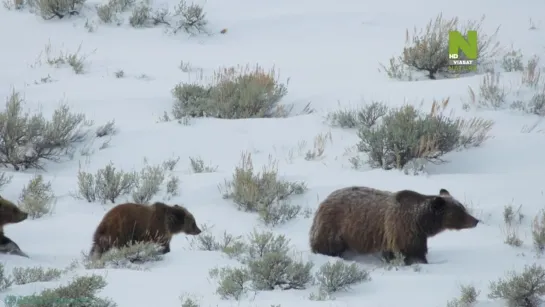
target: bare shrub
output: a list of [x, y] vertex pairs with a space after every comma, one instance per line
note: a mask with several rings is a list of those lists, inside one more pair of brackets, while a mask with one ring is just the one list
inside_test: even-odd
[[387, 113], [388, 109], [387, 105], [382, 102], [371, 102], [370, 104], [366, 104], [360, 107], [351, 109], [341, 109], [327, 114], [326, 119], [332, 126], [337, 126], [343, 128], [357, 128], [361, 126], [370, 127], [374, 125], [376, 121]]
[[538, 253], [541, 254], [545, 251], [545, 210], [541, 210], [539, 214], [535, 216], [532, 226], [532, 237], [534, 245], [535, 248]]
[[0, 114], [0, 165], [12, 167], [16, 170], [34, 168], [43, 169], [42, 160], [59, 162], [62, 156], [70, 154], [73, 150], [75, 144], [84, 140], [87, 134], [82, 129], [85, 124], [85, 115], [71, 113], [68, 106], [62, 105], [54, 111], [52, 119], [48, 121], [40, 114], [33, 114], [23, 113], [23, 100], [18, 92], [14, 92], [7, 98], [5, 111]]
[[[500, 73], [486, 73], [483, 77], [480, 85], [479, 92], [479, 99], [476, 101], [479, 107], [487, 108], [491, 108], [497, 110], [503, 108], [506, 100], [506, 92], [503, 86], [500, 81]], [[469, 86], [470, 96], [475, 97], [473, 90]]]
[[[482, 28], [483, 16], [480, 21], [469, 21], [465, 25], [461, 25], [457, 17], [447, 20], [443, 19], [440, 13], [435, 19], [430, 20], [425, 29], [417, 31], [416, 27], [412, 35], [409, 34], [409, 30], [406, 31], [406, 45], [401, 56], [390, 59], [390, 69], [382, 65], [390, 77], [401, 79], [407, 75], [403, 72], [406, 70], [402, 65], [421, 71], [427, 71], [429, 79], [436, 79], [436, 74], [441, 73], [448, 76], [448, 68], [449, 64], [448, 53], [448, 45], [449, 31], [456, 30], [463, 34], [469, 30], [476, 30], [479, 34], [479, 39], [478, 43], [479, 57], [478, 64], [483, 64], [498, 53], [499, 49], [499, 43], [494, 43], [499, 27], [496, 30], [493, 35], [486, 35]], [[462, 55], [461, 60], [466, 58]]]
[[167, 195], [174, 196], [178, 195], [179, 187], [179, 181], [180, 183], [179, 177], [175, 176], [170, 176], [168, 180], [167, 179], [166, 190]]
[[50, 182], [44, 182], [42, 175], [37, 175], [31, 179], [27, 185], [23, 189], [19, 198], [19, 206], [23, 211], [27, 212], [30, 218], [33, 219], [39, 218], [52, 212], [54, 202], [56, 198], [52, 189]]
[[[82, 74], [85, 72], [86, 62], [88, 55], [80, 55], [82, 45], [80, 44], [75, 52], [62, 51], [55, 55], [52, 55], [52, 47], [49, 42], [45, 47], [43, 53], [41, 56], [45, 57], [45, 62], [49, 65], [57, 68], [62, 67], [67, 65], [77, 74]], [[48, 0], [40, 0], [43, 1], [50, 1]], [[62, 0], [60, 1], [66, 1]]]
[[301, 207], [290, 203], [288, 198], [294, 194], [302, 194], [307, 190], [306, 185], [302, 183], [285, 181], [278, 178], [277, 162], [273, 160], [269, 160], [269, 165], [264, 167], [261, 173], [256, 173], [255, 174], [250, 153], [242, 153], [240, 165], [235, 169], [235, 173], [231, 181], [225, 181], [225, 187], [223, 195], [225, 199], [232, 199], [239, 209], [249, 212], [257, 212], [264, 223], [268, 225], [277, 225], [288, 221], [294, 218], [299, 214]]
[[497, 281], [490, 283], [490, 294], [487, 296], [492, 299], [504, 299], [509, 307], [521, 307], [526, 306], [533, 307], [537, 307], [541, 301], [540, 296], [545, 295], [545, 269], [537, 264], [534, 264], [530, 266], [528, 264], [520, 274], [514, 271], [509, 271], [506, 278], [501, 278]]
[[115, 268], [123, 268], [135, 270], [142, 270], [142, 264], [152, 262], [160, 261], [163, 259], [162, 248], [160, 245], [152, 242], [135, 242], [137, 243], [128, 244], [122, 248], [113, 248], [106, 252], [98, 259], [87, 259], [84, 263], [85, 268], [90, 269]]
[[239, 258], [244, 266], [239, 268], [217, 268], [210, 270], [210, 276], [218, 281], [217, 293], [224, 299], [231, 298], [240, 299], [248, 290], [261, 291], [270, 291], [276, 289], [305, 289], [307, 285], [313, 282], [311, 271], [313, 264], [309, 262], [298, 261], [289, 255], [289, 241], [285, 236], [281, 235], [277, 236], [270, 232], [260, 232], [254, 231], [249, 237], [244, 253]]
[[97, 297], [97, 293], [104, 288], [107, 284], [103, 276], [96, 275], [84, 276], [76, 277], [67, 285], [51, 289], [44, 289], [41, 293], [32, 295], [20, 296], [9, 295], [4, 300], [6, 307], [13, 307], [17, 306], [24, 307], [28, 306], [39, 307], [63, 306], [80, 307], [94, 306], [107, 307], [115, 307], [118, 305], [109, 299]]
[[13, 285], [14, 281], [12, 277], [7, 274], [6, 275], [5, 269], [3, 264], [0, 264], [0, 291], [3, 291], [9, 288]]
[[180, 296], [181, 307], [200, 307], [200, 304], [197, 303], [196, 300], [193, 299], [189, 297]]
[[108, 201], [115, 203], [117, 198], [122, 195], [130, 193], [134, 187], [137, 180], [138, 174], [134, 172], [127, 173], [122, 170], [117, 170], [111, 161], [106, 167], [97, 171], [95, 175], [85, 172], [80, 169], [78, 172], [78, 192], [77, 196], [85, 199], [89, 202], [93, 202], [98, 199], [104, 203]]
[[217, 171], [218, 167], [219, 166], [210, 166], [205, 164], [202, 158], [198, 157], [189, 157], [190, 161], [190, 166], [193, 172], [196, 173], [211, 173]]
[[488, 138], [487, 134], [494, 123], [478, 118], [467, 120], [460, 118], [454, 118], [444, 115], [443, 111], [448, 104], [448, 98], [441, 103], [434, 102], [430, 114], [423, 114], [410, 104], [399, 108], [391, 108], [386, 115], [382, 116], [381, 121], [370, 128], [360, 127], [358, 134], [360, 141], [357, 146], [359, 151], [368, 154], [371, 167], [379, 167], [385, 169], [402, 169], [411, 161], [418, 159], [434, 163], [443, 163], [442, 156], [447, 153], [458, 149], [479, 146]]
[[47, 282], [59, 279], [63, 273], [63, 271], [58, 269], [52, 268], [33, 267], [27, 268], [17, 267], [13, 269], [12, 274], [15, 285], [20, 285], [37, 282]]
[[307, 151], [306, 155], [305, 156], [305, 160], [309, 161], [312, 160], [316, 160], [322, 157], [324, 153], [326, 145], [328, 142], [332, 143], [332, 137], [331, 132], [326, 132], [328, 133], [321, 133], [317, 135], [314, 139], [313, 148]]
[[460, 297], [457, 298], [452, 300], [447, 303], [447, 307], [471, 307], [475, 306], [478, 297], [481, 291], [477, 291], [474, 286], [470, 285], [464, 286], [463, 284], [460, 288]]
[[177, 164], [180, 160], [180, 158], [179, 156], [175, 158], [170, 158], [164, 161], [162, 165], [165, 170], [172, 171], [174, 170]]
[[520, 51], [521, 50], [511, 50], [504, 55], [502, 59], [501, 65], [503, 69], [507, 72], [519, 71], [523, 71], [524, 69], [524, 65], [522, 61], [523, 56]]
[[162, 185], [166, 183], [166, 195], [167, 197], [176, 195], [179, 186], [179, 178], [173, 175], [168, 176], [166, 172], [168, 169], [169, 165], [164, 163], [156, 165], [149, 165], [146, 159], [144, 159], [144, 167], [139, 171], [134, 171], [128, 172], [116, 169], [111, 161], [105, 168], [97, 170], [96, 174], [91, 174], [79, 169], [78, 174], [78, 190], [73, 197], [87, 200], [89, 202], [93, 202], [99, 200], [103, 203], [109, 201], [114, 204], [120, 196], [130, 194], [132, 201], [141, 204], [149, 204], [153, 198], [162, 190]]
[[247, 247], [246, 243], [241, 236], [235, 236], [223, 231], [222, 238], [216, 238], [210, 231], [209, 226], [204, 226], [201, 235], [191, 238], [190, 245], [191, 247], [199, 250], [214, 251], [220, 251], [226, 254], [231, 257], [238, 257], [246, 252]]
[[370, 281], [371, 279], [369, 272], [359, 267], [358, 263], [352, 263], [348, 264], [342, 260], [337, 260], [334, 262], [329, 262], [321, 266], [319, 270], [316, 274], [316, 280], [318, 281], [320, 288], [320, 292], [328, 294], [336, 292], [348, 290], [352, 285], [360, 283]]
[[504, 207], [503, 215], [505, 224], [502, 229], [503, 234], [504, 232], [505, 239], [504, 243], [514, 247], [518, 247], [522, 246], [523, 242], [518, 235], [519, 231], [520, 225], [524, 216], [521, 212], [521, 206], [516, 210], [509, 204]]
[[96, 129], [96, 137], [112, 136], [113, 135], [117, 132], [117, 130], [115, 126], [115, 120], [113, 120], [108, 122], [104, 125], [100, 126]]
[[222, 68], [214, 74], [211, 85], [205, 86], [193, 84], [180, 83], [171, 91], [176, 99], [172, 111], [174, 118], [181, 119], [186, 116], [195, 117], [211, 117], [228, 119], [255, 118], [286, 117], [293, 108], [277, 104], [288, 93], [285, 85], [279, 83], [274, 68], [267, 72], [257, 64], [253, 69], [249, 66], [241, 67]]
[[163, 183], [165, 179], [165, 171], [160, 165], [154, 166], [147, 165], [141, 170], [139, 175], [135, 176], [134, 186], [134, 190], [132, 193], [132, 198], [134, 202], [142, 204], [148, 204], [151, 200], [160, 190], [160, 188]]
[[0, 190], [1, 190], [3, 186], [7, 185], [11, 182], [13, 177], [12, 175], [8, 175], [4, 172], [0, 172]]
[[535, 56], [534, 57], [528, 60], [527, 64], [524, 69], [522, 79], [522, 83], [526, 85], [531, 88], [535, 88], [540, 84], [541, 78], [541, 73], [539, 67], [539, 57]]
[[41, 16], [43, 19], [48, 20], [55, 18], [62, 19], [67, 16], [79, 15], [80, 12], [86, 0], [32, 0], [33, 2], [32, 6], [36, 9], [37, 14]]

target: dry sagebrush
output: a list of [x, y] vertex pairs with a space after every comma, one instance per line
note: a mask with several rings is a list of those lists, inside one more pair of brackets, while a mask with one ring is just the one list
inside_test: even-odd
[[45, 182], [42, 175], [37, 175], [30, 180], [26, 186], [24, 186], [19, 199], [19, 206], [23, 211], [27, 212], [30, 218], [33, 219], [39, 218], [52, 212], [54, 202], [56, 198], [51, 186], [51, 182]]
[[446, 153], [463, 148], [478, 146], [485, 141], [494, 122], [476, 118], [467, 120], [462, 118], [453, 118], [442, 114], [450, 101], [446, 98], [442, 103], [434, 102], [429, 114], [424, 114], [411, 105], [389, 109], [387, 113], [379, 117], [373, 125], [369, 127], [363, 125], [359, 127], [358, 134], [360, 141], [357, 146], [359, 151], [366, 153], [369, 157], [369, 164], [373, 167], [379, 167], [385, 169], [403, 169], [408, 163], [419, 159], [427, 162], [438, 163], [445, 162], [441, 157]]
[[111, 299], [98, 297], [97, 293], [104, 288], [107, 284], [103, 276], [96, 275], [82, 276], [73, 278], [70, 283], [66, 285], [44, 290], [36, 294], [24, 296], [19, 296], [9, 295], [4, 300], [6, 307], [26, 306], [41, 307], [61, 306], [82, 307], [92, 306], [101, 307], [114, 307], [118, 306]]
[[54, 111], [51, 121], [46, 119], [41, 113], [33, 114], [25, 113], [23, 109], [23, 100], [20, 94], [14, 91], [7, 99], [5, 110], [0, 113], [0, 165], [12, 167], [16, 170], [34, 168], [43, 169], [43, 160], [58, 162], [62, 157], [70, 155], [73, 151], [76, 144], [85, 140], [87, 133], [83, 128], [88, 125], [83, 114], [71, 113], [68, 106], [62, 105]]
[[[478, 46], [478, 65], [484, 64], [499, 53], [499, 43], [495, 42], [499, 27], [496, 30], [492, 35], [488, 35], [483, 31], [482, 24], [484, 20], [484, 16], [478, 21], [471, 20], [462, 25], [457, 17], [449, 19], [444, 19], [441, 13], [436, 18], [429, 21], [425, 28], [420, 30], [414, 29], [413, 34], [409, 34], [409, 30], [406, 31], [406, 40], [402, 55], [390, 59], [389, 68], [381, 64], [383, 69], [390, 78], [399, 79], [407, 79], [412, 80], [411, 70], [426, 71], [430, 79], [435, 79], [438, 74], [445, 76], [450, 76], [454, 75], [448, 71], [448, 47], [449, 31], [454, 30], [458, 31], [463, 34], [469, 30], [473, 30], [477, 31], [479, 35]], [[464, 60], [464, 55], [459, 58]]]
[[247, 65], [227, 68], [222, 68], [215, 72], [209, 85], [181, 83], [175, 86], [172, 93], [176, 100], [173, 107], [172, 112], [175, 119], [181, 119], [185, 117], [211, 117], [227, 119], [284, 117], [288, 116], [293, 107], [279, 104], [280, 100], [287, 94], [287, 86], [279, 82], [277, 74], [274, 68], [268, 71], [258, 65], [251, 67]]
[[307, 189], [306, 185], [302, 182], [292, 182], [280, 179], [278, 175], [277, 161], [270, 159], [268, 165], [263, 167], [262, 172], [255, 172], [251, 156], [249, 153], [242, 153], [240, 165], [236, 167], [232, 180], [226, 181], [223, 187], [221, 187], [224, 198], [232, 200], [237, 206], [241, 210], [258, 213], [260, 218], [265, 224], [274, 226], [275, 225], [281, 224], [294, 218], [301, 212], [301, 206], [292, 204], [289, 199], [290, 196], [304, 193]]
[[95, 174], [85, 172], [80, 168], [78, 172], [78, 190], [73, 197], [93, 202], [98, 200], [104, 203], [108, 202], [115, 203], [118, 198], [125, 195], [130, 195], [133, 202], [143, 204], [148, 204], [162, 190], [161, 187], [166, 181], [166, 198], [177, 194], [179, 178], [171, 174], [167, 174], [169, 167], [168, 162], [161, 165], [150, 165], [145, 161], [145, 166], [139, 171], [133, 171], [127, 172], [123, 170], [118, 170], [111, 162], [103, 168], [98, 170]]
[[253, 231], [245, 241], [240, 237], [236, 237], [233, 244], [225, 246], [223, 250], [227, 255], [240, 261], [242, 266], [236, 267], [215, 268], [210, 271], [210, 276], [218, 281], [217, 294], [224, 299], [234, 298], [238, 300], [244, 296], [248, 290], [261, 291], [271, 291], [277, 289], [289, 289], [302, 290], [317, 282], [319, 286], [319, 293], [311, 295], [311, 299], [316, 300], [324, 299], [333, 293], [349, 289], [352, 285], [371, 280], [369, 273], [354, 263], [350, 264], [341, 260], [323, 265], [316, 273], [312, 275], [312, 270], [314, 266], [312, 262], [297, 260], [290, 249], [290, 241], [284, 235], [276, 235], [271, 232], [263, 232]]

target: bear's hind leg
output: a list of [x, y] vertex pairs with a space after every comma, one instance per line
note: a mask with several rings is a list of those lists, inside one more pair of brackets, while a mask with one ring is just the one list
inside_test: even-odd
[[323, 254], [323, 255], [342, 258], [343, 253], [348, 249], [344, 241], [340, 238], [328, 241], [324, 244], [319, 244], [314, 241], [311, 245], [311, 249], [313, 253]]

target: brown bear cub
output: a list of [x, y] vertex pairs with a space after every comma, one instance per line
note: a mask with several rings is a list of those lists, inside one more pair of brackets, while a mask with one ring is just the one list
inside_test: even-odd
[[93, 237], [93, 244], [90, 253], [91, 259], [98, 259], [106, 252], [112, 248], [120, 248], [138, 242], [153, 242], [157, 243], [163, 247], [162, 254], [170, 253], [170, 242], [173, 235], [180, 233], [185, 233], [191, 235], [197, 235], [201, 233], [201, 229], [197, 226], [194, 216], [185, 208], [178, 205], [170, 206], [160, 202], [157, 202], [151, 205], [146, 205], [131, 203], [120, 204], [111, 209], [103, 218], [96, 230]]
[[0, 195], [0, 253], [19, 255], [19, 256], [28, 257], [19, 247], [18, 245], [9, 238], [4, 235], [4, 226], [10, 224], [18, 223], [23, 221], [28, 218], [28, 214], [20, 210], [15, 204], [8, 200], [3, 198]]
[[402, 253], [406, 265], [417, 263], [428, 263], [426, 256], [428, 251], [427, 239], [445, 230], [458, 230], [476, 227], [479, 221], [469, 213], [463, 205], [451, 196], [447, 190], [441, 189], [439, 195], [424, 195], [414, 191], [406, 190], [395, 192], [384, 191], [366, 187], [347, 187], [333, 192], [320, 204], [314, 217], [310, 232], [310, 246], [312, 252], [330, 256], [341, 257], [344, 252], [349, 250], [362, 254], [376, 253], [381, 252], [386, 261], [392, 260], [396, 252]]

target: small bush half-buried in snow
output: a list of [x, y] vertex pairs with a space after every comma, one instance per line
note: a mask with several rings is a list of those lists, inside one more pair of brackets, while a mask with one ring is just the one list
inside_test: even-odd
[[460, 286], [460, 292], [461, 292], [459, 297], [454, 299], [447, 302], [447, 307], [471, 307], [475, 306], [478, 297], [480, 293], [480, 291], [476, 290], [474, 286], [470, 285], [465, 286], [464, 285]]
[[0, 172], [0, 191], [3, 187], [3, 186], [7, 185], [12, 181], [13, 177], [12, 175], [8, 175], [4, 172]]
[[[150, 27], [158, 25], [166, 25], [169, 32], [175, 34], [182, 30], [191, 35], [196, 35], [202, 33], [208, 33], [206, 27], [208, 23], [204, 10], [202, 6], [194, 3], [189, 3], [185, 0], [181, 0], [174, 8], [173, 11], [165, 8], [156, 10], [151, 8], [147, 3], [141, 3], [133, 8], [129, 21], [130, 25], [136, 28]], [[113, 18], [107, 18], [106, 19], [112, 20]], [[115, 11], [111, 15], [115, 15]]]
[[37, 175], [30, 180], [27, 186], [23, 187], [19, 200], [19, 207], [24, 211], [28, 213], [30, 218], [33, 219], [39, 218], [52, 212], [55, 196], [51, 187], [51, 182], [44, 182], [42, 175]]
[[[105, 168], [99, 170], [94, 174], [85, 172], [80, 169], [78, 172], [78, 191], [75, 197], [85, 199], [89, 202], [93, 202], [99, 200], [104, 203], [108, 201], [114, 204], [120, 196], [130, 194], [134, 202], [141, 204], [148, 204], [159, 192], [167, 176], [166, 173], [168, 165], [163, 163], [162, 165], [150, 165], [145, 161], [146, 165], [138, 172], [133, 171], [129, 172], [116, 169], [111, 161]], [[166, 191], [167, 195], [173, 195], [177, 193], [178, 177], [171, 176], [166, 185]]]
[[199, 250], [214, 251], [221, 251], [226, 254], [230, 257], [238, 257], [245, 253], [247, 245], [241, 236], [235, 236], [224, 231], [221, 238], [217, 238], [212, 234], [211, 229], [207, 224], [202, 227], [202, 232], [199, 236], [195, 236], [190, 239], [190, 246], [195, 249]]
[[85, 3], [85, 0], [30, 0], [30, 4], [37, 14], [43, 18], [43, 19], [48, 20], [55, 18], [63, 19], [64, 17], [69, 16], [78, 15], [82, 8]]
[[14, 281], [12, 277], [7, 274], [6, 274], [4, 265], [0, 263], [0, 291], [3, 291], [9, 288], [13, 285]]
[[43, 160], [58, 162], [62, 156], [68, 155], [73, 149], [73, 145], [84, 140], [87, 134], [82, 128], [86, 124], [84, 115], [71, 113], [67, 105], [62, 105], [53, 112], [52, 120], [46, 120], [41, 113], [35, 114], [24, 113], [22, 106], [24, 101], [18, 92], [14, 92], [7, 98], [5, 110], [0, 113], [0, 156], [0, 165], [12, 167], [16, 170], [34, 168], [43, 169]]
[[13, 279], [15, 284], [20, 285], [32, 283], [37, 282], [47, 282], [59, 279], [64, 272], [61, 270], [53, 268], [33, 267], [24, 268], [20, 267], [15, 267], [12, 272]]
[[507, 278], [501, 278], [497, 281], [490, 283], [490, 291], [489, 298], [494, 299], [504, 299], [509, 307], [535, 307], [540, 306], [541, 296], [545, 295], [545, 270], [542, 266], [535, 264], [525, 266], [523, 271], [519, 274], [514, 271], [510, 271]]
[[357, 263], [352, 263], [348, 264], [345, 260], [337, 260], [334, 262], [329, 262], [321, 266], [317, 273], [314, 275], [319, 285], [319, 289], [320, 293], [330, 294], [336, 292], [349, 290], [351, 286], [362, 282], [366, 282], [371, 280], [369, 272], [359, 267]]
[[[487, 35], [482, 28], [483, 16], [480, 21], [472, 20], [461, 26], [457, 17], [448, 20], [444, 20], [441, 13], [434, 20], [430, 20], [425, 29], [417, 32], [416, 27], [412, 36], [407, 29], [406, 33], [406, 45], [401, 56], [392, 58], [389, 67], [381, 65], [390, 78], [401, 79], [409, 78], [410, 81], [412, 77], [408, 72], [408, 68], [420, 71], [427, 71], [429, 79], [436, 79], [437, 74], [442, 74], [446, 76], [454, 75], [448, 71], [449, 64], [449, 31], [458, 31], [464, 35], [467, 31], [472, 30], [477, 31], [479, 36], [478, 45], [478, 65], [486, 64], [490, 60], [499, 52], [499, 43], [494, 42], [500, 27], [491, 35]], [[460, 60], [468, 59], [462, 53]], [[463, 71], [456, 70], [456, 74], [465, 73]]]
[[257, 65], [253, 68], [246, 66], [240, 66], [228, 68], [222, 68], [213, 75], [211, 84], [206, 86], [195, 84], [180, 83], [173, 88], [172, 93], [176, 100], [173, 106], [172, 113], [175, 119], [181, 119], [187, 116], [194, 117], [211, 117], [227, 119], [287, 117], [294, 106], [279, 105], [280, 100], [287, 94], [287, 87], [279, 82], [274, 68], [266, 72], [261, 66]]
[[226, 299], [233, 298], [239, 300], [248, 290], [263, 291], [270, 291], [276, 289], [304, 289], [314, 281], [311, 272], [313, 265], [311, 262], [300, 261], [290, 256], [289, 239], [282, 235], [275, 235], [271, 232], [260, 232], [254, 231], [249, 237], [243, 248], [244, 252], [239, 254], [238, 259], [242, 262], [242, 267], [215, 268], [210, 271], [210, 276], [218, 281], [217, 292], [222, 299]]
[[535, 248], [538, 254], [542, 254], [545, 250], [545, 210], [541, 210], [535, 217], [533, 221], [532, 228], [532, 237]]
[[492, 121], [484, 120], [480, 118], [467, 119], [447, 117], [443, 112], [450, 100], [446, 99], [441, 103], [434, 101], [429, 114], [424, 114], [411, 105], [391, 109], [372, 127], [360, 127], [358, 133], [360, 141], [357, 145], [359, 151], [368, 154], [369, 164], [373, 167], [379, 167], [385, 169], [403, 169], [409, 162], [419, 159], [434, 163], [446, 162], [440, 158], [445, 154], [458, 149], [478, 146], [488, 139], [488, 133], [493, 125]]
[[26, 296], [17, 296], [9, 295], [4, 300], [6, 307], [43, 307], [60, 306], [83, 307], [93, 306], [94, 307], [115, 307], [118, 305], [111, 300], [106, 298], [97, 297], [97, 292], [103, 289], [108, 284], [103, 276], [95, 275], [90, 276], [82, 276], [76, 277], [67, 285], [44, 290], [40, 293]]
[[242, 153], [240, 165], [236, 167], [231, 181], [226, 180], [223, 194], [224, 198], [233, 200], [239, 209], [249, 212], [257, 212], [264, 223], [268, 225], [277, 225], [288, 221], [296, 217], [301, 212], [301, 206], [289, 203], [289, 197], [294, 194], [303, 194], [307, 189], [306, 185], [302, 182], [291, 182], [282, 180], [278, 178], [277, 162], [273, 160], [269, 160], [269, 165], [263, 168], [262, 173], [255, 173], [250, 153]]
[[117, 268], [123, 268], [137, 270], [142, 270], [142, 264], [152, 262], [161, 261], [163, 258], [162, 247], [156, 243], [150, 242], [136, 242], [121, 248], [114, 248], [105, 253], [98, 259], [92, 259], [87, 256], [91, 255], [85, 255], [84, 267], [88, 269]]
[[370, 127], [374, 125], [376, 121], [387, 113], [388, 109], [387, 105], [381, 102], [372, 102], [361, 107], [349, 109], [342, 109], [330, 113], [326, 116], [326, 120], [333, 126], [337, 126], [343, 128], [356, 128], [361, 126]]

